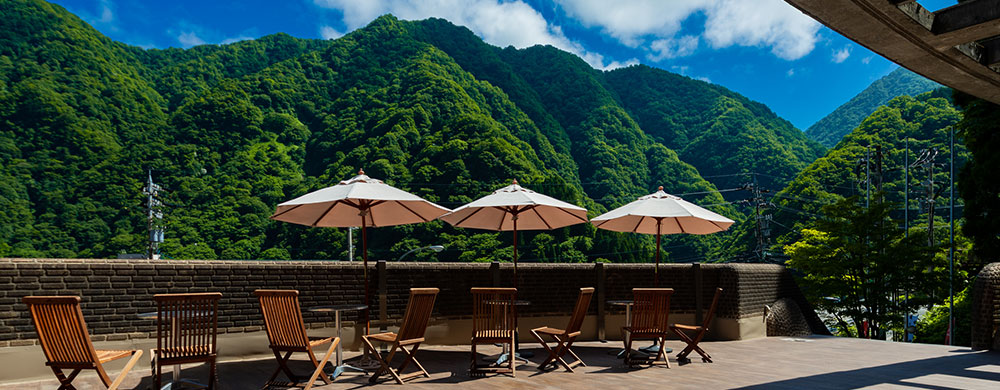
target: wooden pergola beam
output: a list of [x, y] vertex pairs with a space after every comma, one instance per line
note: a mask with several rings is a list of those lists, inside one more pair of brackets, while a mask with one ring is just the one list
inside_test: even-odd
[[931, 31], [936, 37], [938, 41], [936, 46], [941, 47], [953, 46], [987, 39], [1000, 35], [1000, 1], [994, 0], [971, 0], [938, 11], [933, 13], [933, 22], [931, 26]]

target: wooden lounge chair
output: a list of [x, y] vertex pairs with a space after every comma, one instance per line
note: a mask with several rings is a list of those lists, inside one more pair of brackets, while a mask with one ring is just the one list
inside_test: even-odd
[[[634, 298], [630, 325], [622, 328], [625, 347], [624, 363], [627, 368], [640, 363], [655, 365], [664, 365], [669, 368], [669, 361], [664, 353], [664, 345], [668, 330], [668, 322], [670, 298], [674, 290], [669, 288], [634, 288], [633, 292]], [[634, 353], [631, 348], [632, 342], [636, 340], [653, 340], [658, 343], [659, 348], [655, 357], [650, 360], [646, 354], [641, 358], [634, 357]]]
[[[318, 377], [326, 384], [331, 384], [331, 380], [323, 370], [340, 341], [340, 337], [318, 338], [311, 338], [307, 336], [298, 299], [298, 290], [257, 290], [253, 294], [258, 297], [270, 345], [279, 366], [265, 384], [265, 389], [271, 386], [292, 387], [303, 387], [307, 390], [311, 388]], [[301, 382], [302, 377], [295, 375], [286, 364], [294, 352], [306, 352], [316, 369], [306, 383]], [[329, 343], [330, 347], [321, 361], [317, 361], [313, 348]], [[291, 383], [282, 383], [274, 382], [281, 371], [290, 379]]]
[[[587, 366], [571, 349], [572, 344], [581, 332], [580, 330], [594, 292], [594, 288], [581, 288], [574, 310], [568, 323], [565, 329], [559, 329], [547, 327], [543, 327], [532, 329], [531, 333], [548, 353], [548, 357], [539, 365], [538, 370], [545, 370], [550, 364], [553, 368], [558, 364], [563, 366], [568, 372], [573, 372], [572, 367], [578, 365]], [[555, 349], [550, 348], [541, 335], [547, 335], [554, 339], [557, 344]], [[576, 360], [572, 366], [568, 364], [562, 357], [568, 353]]]
[[[22, 299], [29, 309], [44, 353], [47, 360], [46, 365], [50, 367], [60, 383], [59, 390], [72, 390], [76, 388], [71, 383], [83, 369], [95, 369], [104, 385], [111, 390], [117, 389], [142, 355], [142, 350], [96, 350], [92, 344], [80, 306], [80, 298], [75, 296], [29, 296]], [[112, 381], [103, 366], [104, 363], [131, 356], [120, 374]], [[63, 373], [63, 369], [74, 370], [67, 376]]]
[[515, 301], [517, 291], [516, 288], [471, 288], [473, 299], [473, 311], [472, 326], [470, 376], [483, 376], [488, 373], [510, 373], [513, 378], [516, 374], [515, 369], [514, 356], [509, 356], [505, 366], [480, 365], [476, 349], [478, 344], [508, 344], [508, 350], [510, 354], [514, 354], [516, 324]]
[[[712, 363], [711, 356], [697, 345], [708, 331], [716, 309], [720, 297], [723, 290], [722, 288], [717, 288], [714, 295], [710, 308], [701, 326], [693, 326], [677, 324], [670, 325], [670, 329], [680, 338], [688, 344], [677, 356], [678, 364], [685, 364], [691, 362], [687, 357], [693, 350], [701, 355], [703, 362]], [[694, 336], [689, 336], [686, 331], [692, 332]]]
[[176, 365], [192, 363], [209, 363], [209, 376], [208, 389], [214, 389], [217, 381], [216, 363], [217, 357], [217, 345], [218, 303], [222, 296], [222, 293], [195, 293], [191, 294], [163, 294], [153, 295], [157, 306], [157, 347], [151, 351], [151, 369], [156, 390], [162, 388], [161, 378], [163, 365]]
[[[376, 357], [382, 367], [369, 378], [370, 384], [375, 384], [382, 374], [387, 373], [399, 384], [405, 384], [404, 381], [420, 376], [429, 377], [428, 373], [414, 356], [420, 345], [424, 340], [424, 336], [436, 297], [439, 292], [439, 288], [411, 288], [406, 312], [398, 333], [386, 332], [362, 337], [363, 342], [371, 354]], [[373, 345], [372, 340], [392, 345], [387, 357], [383, 357]], [[398, 369], [392, 368], [390, 364], [397, 350], [403, 353], [406, 357]], [[403, 371], [412, 362], [420, 371], [402, 375]], [[407, 350], [408, 345], [411, 349]]]

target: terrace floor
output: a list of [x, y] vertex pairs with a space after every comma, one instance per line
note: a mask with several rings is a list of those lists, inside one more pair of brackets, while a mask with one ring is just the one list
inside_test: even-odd
[[[735, 388], [802, 389], [834, 389], [853, 388], [878, 389], [1000, 389], [1000, 352], [972, 352], [968, 348], [918, 344], [911, 344], [817, 336], [806, 338], [763, 338], [741, 341], [706, 342], [701, 345], [713, 356], [715, 363], [707, 364], [695, 359], [689, 364], [679, 367], [672, 355], [670, 370], [661, 366], [626, 370], [612, 353], [621, 346], [620, 342], [583, 342], [573, 348], [589, 366], [579, 368], [574, 375], [560, 370], [539, 372], [535, 366], [544, 357], [540, 349], [523, 342], [521, 350], [536, 350], [532, 363], [519, 365], [516, 378], [505, 376], [489, 376], [485, 378], [470, 378], [466, 373], [469, 355], [469, 347], [451, 346], [428, 346], [416, 355], [431, 374], [431, 378], [419, 378], [408, 383], [411, 389], [447, 388], [459, 389], [474, 385], [478, 389], [595, 389], [657, 387], [712, 389]], [[219, 362], [221, 389], [258, 389], [276, 366], [273, 356], [256, 355], [248, 358]], [[147, 389], [151, 383], [146, 355], [129, 375], [124, 389]], [[367, 386], [367, 377], [349, 372], [322, 389], [359, 389]], [[54, 378], [17, 383], [0, 379], [0, 389], [51, 389], [59, 386]], [[97, 388], [94, 373], [81, 374], [76, 382], [79, 389]], [[184, 370], [185, 376], [204, 377], [208, 370], [199, 365]], [[299, 360], [294, 367], [306, 373], [309, 364]], [[668, 345], [678, 351], [684, 344], [668, 339]], [[123, 362], [110, 366], [113, 372], [121, 368]], [[391, 381], [382, 386], [395, 386]], [[10, 378], [9, 372], [0, 377]]]

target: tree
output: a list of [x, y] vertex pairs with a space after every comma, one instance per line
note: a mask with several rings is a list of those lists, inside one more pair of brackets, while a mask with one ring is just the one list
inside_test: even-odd
[[979, 260], [976, 268], [965, 270], [971, 274], [978, 274], [978, 268], [987, 262], [996, 260], [1000, 254], [1000, 183], [996, 178], [996, 169], [1000, 161], [1000, 112], [1000, 106], [955, 91], [955, 100], [963, 109], [963, 118], [957, 125], [960, 134], [972, 156], [960, 171], [957, 189], [965, 203], [965, 214], [966, 223], [963, 231], [972, 239], [974, 257]]
[[907, 238], [898, 223], [889, 217], [890, 210], [897, 206], [889, 202], [874, 201], [869, 208], [860, 207], [859, 197], [851, 197], [822, 208], [823, 217], [818, 219], [813, 228], [803, 229], [801, 239], [785, 248], [790, 257], [788, 265], [804, 273], [801, 282], [809, 299], [819, 308], [833, 315], [840, 330], [850, 336], [863, 336], [862, 324], [868, 323], [872, 338], [884, 338], [886, 330], [902, 325], [903, 300], [891, 299], [905, 291], [927, 291], [947, 279], [934, 272], [935, 259], [934, 248], [926, 247], [926, 235], [913, 231]]

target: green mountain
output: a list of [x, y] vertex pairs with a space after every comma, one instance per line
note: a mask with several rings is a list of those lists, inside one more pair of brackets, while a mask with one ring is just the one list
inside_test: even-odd
[[878, 108], [886, 104], [895, 97], [904, 95], [913, 96], [941, 87], [938, 84], [904, 68], [899, 68], [876, 81], [860, 93], [811, 126], [806, 131], [806, 136], [830, 148], [834, 147], [842, 138], [853, 130]]
[[[815, 157], [815, 145], [790, 135], [794, 129], [763, 106], [724, 89], [698, 82], [655, 85], [673, 74], [645, 67], [608, 73], [595, 70], [574, 55], [543, 45], [521, 50], [489, 46], [466, 29], [438, 19], [405, 23], [387, 15], [335, 41], [305, 40], [279, 34], [227, 45], [204, 45], [189, 49], [144, 50], [112, 41], [61, 8], [38, 0], [0, 2], [0, 163], [0, 256], [108, 257], [125, 252], [142, 252], [147, 238], [143, 188], [147, 170], [167, 190], [163, 196], [167, 239], [160, 251], [167, 258], [308, 259], [344, 258], [347, 241], [345, 229], [315, 229], [268, 220], [275, 204], [347, 178], [363, 168], [366, 173], [448, 207], [456, 207], [517, 179], [526, 187], [587, 207], [594, 215], [653, 191], [658, 186], [741, 221], [746, 211], [729, 204], [698, 171], [746, 163], [756, 148], [775, 155], [768, 164], [752, 167], [782, 178]], [[457, 229], [439, 222], [369, 231], [372, 257], [391, 259], [416, 246], [443, 244], [448, 250], [438, 255], [419, 253], [418, 258], [469, 261], [509, 260], [511, 234]], [[527, 261], [650, 261], [654, 249], [652, 237], [599, 231], [587, 224], [546, 232], [524, 232], [521, 258]], [[697, 125], [685, 130], [686, 141], [670, 140], [660, 121], [634, 118], [672, 113], [636, 107], [638, 96], [623, 96], [620, 88], [640, 69], [654, 89], [697, 89], [683, 93], [709, 96], [688, 106], [678, 121]], [[735, 246], [732, 233], [703, 236], [676, 236], [664, 241], [669, 260], [718, 259]], [[664, 100], [664, 107], [677, 104], [677, 94], [648, 97]], [[701, 154], [683, 151], [700, 143], [714, 148]]]
[[[941, 217], [946, 214], [949, 152], [949, 133], [961, 118], [961, 112], [949, 101], [951, 90], [942, 88], [913, 97], [900, 95], [877, 109], [823, 157], [810, 164], [785, 188], [772, 196], [775, 236], [781, 236], [780, 242], [789, 243], [796, 241], [801, 228], [810, 226], [815, 219], [822, 216], [821, 206], [858, 194], [863, 200], [867, 195], [878, 196], [878, 188], [882, 189], [885, 200], [898, 206], [893, 218], [904, 218], [904, 200], [908, 201], [910, 225], [926, 230], [928, 224], [927, 203], [920, 200], [927, 197], [927, 180], [933, 172], [935, 208], [945, 208], [936, 212], [936, 229], [948, 226]], [[936, 153], [934, 170], [930, 173], [924, 164], [914, 164], [925, 151]], [[968, 158], [968, 152], [956, 137], [956, 173]], [[870, 169], [871, 175], [871, 191], [865, 176]], [[863, 161], [867, 157], [871, 160], [870, 168], [866, 168]], [[910, 196], [906, 199], [907, 175]], [[946, 234], [938, 231], [939, 238], [946, 238]], [[912, 167], [906, 170], [907, 163]]]
[[824, 148], [806, 137], [788, 121], [777, 116], [766, 106], [748, 99], [723, 87], [645, 66], [638, 65], [607, 72], [608, 83], [619, 98], [622, 105], [641, 127], [657, 141], [678, 152], [682, 160], [690, 163], [719, 188], [737, 187], [747, 182], [750, 173], [760, 174], [765, 186], [779, 188], [792, 179], [800, 170], [823, 154]]

